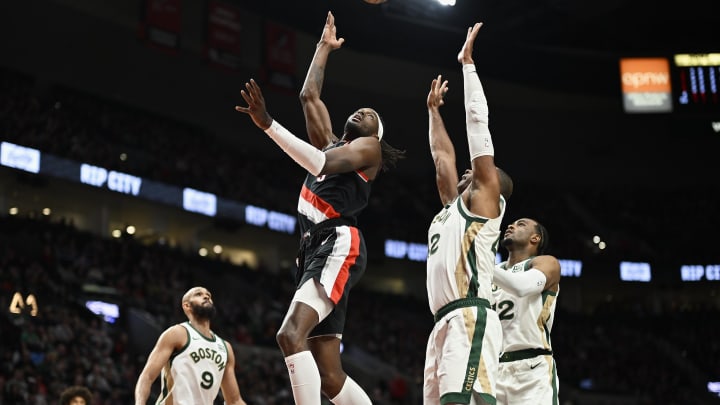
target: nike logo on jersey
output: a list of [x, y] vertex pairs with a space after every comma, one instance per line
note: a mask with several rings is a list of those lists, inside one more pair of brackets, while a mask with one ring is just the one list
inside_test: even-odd
[[448, 323], [453, 319], [459, 315], [455, 315], [453, 316], [452, 316], [446, 320], [446, 323]]
[[534, 369], [535, 368], [541, 364], [543, 363], [541, 362], [538, 363], [534, 365], [532, 365], [531, 364], [530, 369]]

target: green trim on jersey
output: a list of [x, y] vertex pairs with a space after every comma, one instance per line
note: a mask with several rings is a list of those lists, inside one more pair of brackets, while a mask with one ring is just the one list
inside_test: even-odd
[[462, 200], [462, 195], [459, 195], [456, 199], [456, 205], [457, 203], [459, 213], [468, 221], [485, 223], [490, 220], [487, 218], [474, 216], [467, 212], [464, 208], [464, 203]]
[[462, 246], [468, 246], [468, 250], [464, 253], [470, 268], [470, 279], [468, 283], [468, 290], [464, 298], [477, 297], [479, 288], [477, 258], [474, 247], [474, 240], [489, 220], [490, 219], [473, 216], [465, 210], [464, 204], [461, 194], [456, 199], [457, 210], [465, 221], [463, 239], [467, 244]]
[[[168, 363], [171, 367], [173, 361], [175, 357], [185, 351], [189, 346], [191, 341], [191, 337], [190, 332], [187, 328], [183, 328], [186, 333], [186, 342], [184, 346], [176, 351], [173, 352], [170, 357]], [[184, 322], [188, 324], [190, 323], [186, 322]]]
[[196, 331], [199, 335], [207, 341], [211, 342], [215, 342], [217, 340], [217, 336], [214, 332], [210, 331], [213, 335], [212, 338], [209, 338], [204, 335], [199, 331], [188, 321], [186, 321], [185, 324], [189, 325], [192, 329]]

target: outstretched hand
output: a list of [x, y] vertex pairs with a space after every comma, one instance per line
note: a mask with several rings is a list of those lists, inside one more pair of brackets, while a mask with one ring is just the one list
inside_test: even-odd
[[447, 80], [442, 81], [442, 76], [438, 74], [438, 77], [434, 79], [431, 84], [430, 91], [427, 98], [427, 105], [428, 109], [438, 108], [444, 104], [444, 96], [448, 90], [447, 86], [448, 82]]
[[246, 90], [241, 90], [241, 95], [248, 105], [247, 107], [237, 106], [235, 107], [236, 111], [245, 113], [249, 115], [253, 121], [260, 129], [265, 130], [272, 124], [273, 119], [267, 112], [264, 98], [260, 88], [253, 78], [249, 83], [245, 83]]
[[483, 23], [475, 23], [473, 27], [469, 27], [467, 33], [465, 42], [462, 47], [457, 57], [459, 63], [464, 64], [473, 64], [474, 62], [472, 56], [473, 48], [475, 39], [479, 30]]
[[321, 36], [320, 43], [324, 43], [329, 45], [333, 50], [340, 48], [346, 39], [342, 38], [342, 37], [338, 39], [336, 36], [336, 29], [334, 16], [332, 12], [328, 12], [325, 25]]

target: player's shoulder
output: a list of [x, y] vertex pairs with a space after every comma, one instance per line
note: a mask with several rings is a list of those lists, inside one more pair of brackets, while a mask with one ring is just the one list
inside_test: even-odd
[[542, 260], [546, 260], [553, 261], [557, 262], [558, 260], [555, 256], [546, 254], [544, 255], [540, 255], [535, 257], [538, 258], [542, 258]]
[[171, 326], [166, 329], [164, 333], [166, 335], [173, 340], [183, 339], [187, 337], [189, 333], [188, 329], [182, 323], [178, 323]]
[[529, 263], [531, 267], [542, 267], [546, 270], [551, 271], [560, 271], [560, 262], [555, 256], [551, 255], [541, 255], [530, 258]]
[[170, 326], [165, 329], [165, 333], [171, 333], [180, 330], [185, 330], [184, 326], [181, 323], [177, 323]]
[[170, 326], [168, 329], [168, 330], [173, 329], [180, 330], [184, 331], [188, 329], [188, 325], [190, 325], [186, 322], [181, 322]]
[[174, 349], [172, 350], [178, 349], [184, 346], [188, 341], [189, 335], [186, 329], [180, 324], [176, 324], [169, 327], [162, 332], [158, 338], [157, 345], [159, 347], [166, 347]]

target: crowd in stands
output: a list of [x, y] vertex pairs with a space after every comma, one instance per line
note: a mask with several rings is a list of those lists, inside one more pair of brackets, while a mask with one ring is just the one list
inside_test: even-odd
[[170, 184], [185, 186], [214, 193], [232, 200], [246, 201], [248, 196], [252, 196], [254, 204], [289, 213], [294, 212], [303, 171], [293, 166], [282, 167], [283, 176], [276, 176], [278, 171], [262, 160], [253, 159], [253, 151], [231, 148], [203, 129], [117, 104], [64, 87], [51, 85], [40, 89], [33, 78], [18, 73], [0, 70], [0, 128], [4, 140], [30, 147], [58, 156]]
[[[139, 243], [131, 238], [107, 239], [79, 230], [66, 221], [1, 215], [0, 225], [0, 308], [9, 308], [15, 292], [37, 296], [40, 310], [37, 315], [1, 313], [0, 320], [0, 404], [53, 404], [66, 386], [83, 385], [94, 391], [94, 405], [131, 403], [134, 383], [148, 353], [138, 349], [122, 319], [111, 325], [83, 307], [87, 284], [111, 287], [123, 309], [136, 308], [150, 313], [162, 328], [183, 319], [178, 299], [191, 285], [204, 284], [212, 289], [220, 311], [212, 329], [241, 347], [237, 374], [248, 405], [291, 403], [287, 374], [274, 337], [294, 288], [288, 274], [241, 269], [222, 260], [202, 258], [177, 248]], [[32, 77], [0, 71], [0, 128], [2, 139], [60, 156], [165, 182], [198, 188], [224, 197], [290, 213], [294, 212], [302, 172], [291, 165], [281, 170], [298, 170], [293, 176], [281, 176], [265, 162], [252, 158], [252, 151], [233, 150], [232, 155], [205, 130], [169, 120], [57, 86], [39, 87]], [[704, 306], [675, 305], [673, 300], [643, 311], [628, 311], [635, 303], [624, 302], [580, 311], [559, 310], [553, 335], [564, 405], [582, 404], [563, 394], [563, 386], [582, 392], [612, 393], [635, 399], [638, 404], [714, 403], [705, 393], [708, 380], [720, 381], [719, 311], [717, 297], [708, 297]], [[598, 224], [623, 244], [622, 253], [645, 254], [664, 261], [695, 248], [693, 244], [668, 250], [653, 244], [665, 232], [679, 232], [689, 222], [713, 223], [717, 191], [701, 195], [669, 194], [657, 205], [657, 195], [629, 189], [624, 198], [610, 199], [595, 193], [559, 194], [557, 199], [536, 198], [511, 204], [509, 217], [541, 212], [540, 220], [549, 228], [555, 255], [566, 258], [588, 250], [583, 237]], [[413, 298], [360, 290], [354, 293], [344, 342], [350, 353], [354, 347], [397, 372], [369, 390], [378, 404], [417, 404], [427, 335], [432, 325], [426, 303]], [[437, 210], [435, 185], [396, 176], [385, 176], [362, 219], [367, 239], [380, 240], [390, 237], [423, 242], [427, 223]], [[699, 263], [718, 257], [708, 250], [697, 250]], [[523, 193], [531, 197], [536, 190], [526, 188]], [[426, 200], [416, 198], [418, 194], [433, 196]]]
[[[125, 314], [130, 307], [149, 312], [162, 327], [181, 320], [179, 298], [188, 287], [197, 284], [212, 286], [219, 310], [213, 329], [238, 347], [238, 378], [249, 404], [285, 404], [290, 402], [287, 374], [274, 337], [293, 290], [290, 275], [242, 269], [218, 259], [210, 259], [158, 245], [147, 246], [131, 238], [105, 239], [75, 229], [72, 225], [43, 218], [0, 217], [0, 306], [7, 309], [15, 292], [35, 295], [40, 309], [35, 317], [26, 308], [20, 315], [4, 311], [0, 319], [0, 380], [1, 404], [54, 404], [61, 390], [70, 385], [87, 385], [95, 394], [95, 405], [131, 402], [132, 388], [147, 355], [132, 340], [123, 316], [112, 325], [83, 307], [83, 300], [94, 295], [85, 288], [91, 282], [118, 290], [109, 300], [119, 302]], [[656, 315], [627, 311], [628, 302], [596, 307], [591, 313], [558, 311], [552, 338], [562, 387], [567, 387], [564, 404], [582, 403], [573, 401], [569, 389], [618, 394], [635, 399], [637, 404], [666, 403], [713, 403], [702, 385], [719, 375], [720, 349], [717, 342], [719, 309], [710, 300], [703, 306], [669, 305]], [[349, 315], [344, 343], [349, 353], [356, 348], [396, 372], [369, 389], [378, 404], [413, 404], [421, 387], [425, 342], [432, 324], [425, 301], [360, 289], [353, 294], [354, 305]]]
[[[43, 152], [166, 183], [210, 192], [225, 198], [291, 214], [295, 212], [300, 182], [304, 175], [302, 169], [288, 160], [282, 164], [255, 156], [255, 151], [215, 136], [211, 131], [127, 106], [62, 86], [38, 82], [34, 77], [0, 68], [0, 131], [4, 140], [39, 149]], [[720, 202], [720, 191], [712, 188], [696, 193], [674, 184], [673, 191], [625, 188], [609, 191], [596, 189], [591, 186], [573, 191], [549, 184], [533, 184], [521, 183], [508, 209], [507, 217], [535, 216], [550, 229], [556, 256], [567, 257], [589, 254], [596, 249], [589, 240], [597, 233], [612, 247], [603, 254], [627, 258], [652, 258], [661, 263], [675, 260], [679, 252], [700, 262], [710, 261], [717, 256], [709, 244], [694, 244], [691, 240], [679, 247], [676, 237], [671, 244], [658, 236], [662, 233], [682, 234], [687, 223], [720, 222], [720, 213], [714, 209]], [[432, 171], [410, 175], [397, 172], [385, 176], [376, 184], [368, 207], [360, 218], [370, 240], [389, 238], [423, 242], [427, 223], [439, 208]]]

